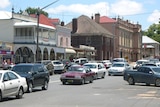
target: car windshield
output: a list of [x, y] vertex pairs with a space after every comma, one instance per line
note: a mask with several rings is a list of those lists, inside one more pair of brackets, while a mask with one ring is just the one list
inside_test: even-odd
[[88, 67], [91, 68], [96, 68], [96, 65], [90, 64], [85, 64], [87, 65], [83, 65]]
[[61, 64], [63, 63], [56, 61], [58, 62], [52, 62], [55, 64]]
[[84, 68], [82, 67], [71, 67], [67, 70], [70, 72], [83, 72], [84, 70]]
[[156, 68], [152, 68], [154, 72], [160, 73], [160, 68], [158, 67], [154, 67]]
[[14, 66], [12, 70], [19, 74], [22, 74], [31, 72], [32, 67], [30, 66], [15, 66], [15, 68]]
[[124, 64], [113, 64], [112, 67], [124, 67]]

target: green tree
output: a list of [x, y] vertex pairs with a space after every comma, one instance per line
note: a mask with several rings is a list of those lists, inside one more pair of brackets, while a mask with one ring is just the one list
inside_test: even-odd
[[[29, 14], [37, 14], [38, 10], [38, 8], [34, 8], [28, 7], [29, 8], [25, 9], [25, 13], [26, 12]], [[48, 13], [42, 10], [39, 10], [40, 14], [43, 14], [48, 17]], [[16, 13], [22, 14], [24, 12], [20, 9], [19, 12]]]
[[160, 24], [152, 24], [148, 29], [147, 31], [143, 31], [143, 35], [147, 36], [151, 38], [160, 43]]

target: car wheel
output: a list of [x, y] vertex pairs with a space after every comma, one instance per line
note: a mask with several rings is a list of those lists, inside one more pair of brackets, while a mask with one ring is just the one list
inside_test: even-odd
[[83, 78], [81, 82], [81, 85], [85, 84], [85, 78]]
[[64, 81], [61, 83], [64, 85], [67, 83]]
[[160, 85], [160, 79], [156, 79], [155, 84], [155, 86], [159, 87]]
[[0, 91], [0, 102], [4, 101], [3, 100], [2, 93]]
[[48, 88], [48, 82], [45, 80], [44, 84], [42, 88], [42, 90], [47, 90]]
[[105, 73], [104, 71], [102, 78], [105, 78]]
[[110, 76], [112, 75], [108, 73], [108, 76]]
[[24, 91], [23, 93], [23, 88], [21, 87], [18, 92], [18, 95], [15, 97], [19, 99], [23, 97]]
[[93, 83], [93, 78], [95, 77], [91, 77], [90, 82], [91, 83]]
[[28, 87], [28, 91], [30, 94], [33, 90], [33, 84], [30, 82], [29, 82]]
[[134, 85], [135, 83], [133, 77], [129, 77], [128, 81], [129, 85]]
[[98, 79], [98, 74], [96, 73], [94, 78], [95, 80]]

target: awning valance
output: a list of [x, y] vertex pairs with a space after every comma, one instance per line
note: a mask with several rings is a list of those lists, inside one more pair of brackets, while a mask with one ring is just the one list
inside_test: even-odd
[[67, 53], [75, 53], [77, 52], [73, 49], [70, 49], [66, 48], [65, 51]]

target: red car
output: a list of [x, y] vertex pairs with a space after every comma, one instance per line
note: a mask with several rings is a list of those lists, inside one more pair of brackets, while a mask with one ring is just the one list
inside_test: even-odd
[[62, 83], [63, 84], [70, 83], [74, 83], [85, 84], [87, 82], [92, 83], [94, 79], [95, 73], [91, 71], [92, 70], [88, 67], [83, 66], [79, 65], [71, 65], [73, 66], [69, 67], [68, 71], [62, 74], [61, 75], [60, 79]]

